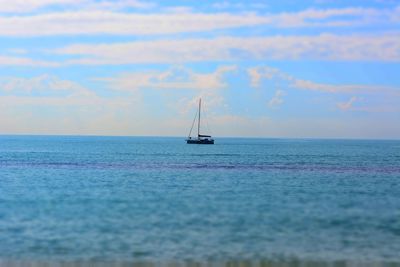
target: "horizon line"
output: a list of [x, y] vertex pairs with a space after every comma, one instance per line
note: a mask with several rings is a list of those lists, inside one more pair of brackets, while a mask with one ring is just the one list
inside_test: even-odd
[[[400, 141], [400, 137], [396, 138], [377, 138], [355, 137], [278, 137], [256, 136], [218, 136], [217, 138], [226, 139], [274, 139], [297, 140], [354, 140], [377, 141]], [[112, 135], [90, 134], [35, 134], [23, 133], [25, 134], [12, 133], [10, 134], [0, 133], [0, 137], [12, 136], [29, 137], [116, 137], [139, 138], [186, 138], [186, 136], [166, 135]]]

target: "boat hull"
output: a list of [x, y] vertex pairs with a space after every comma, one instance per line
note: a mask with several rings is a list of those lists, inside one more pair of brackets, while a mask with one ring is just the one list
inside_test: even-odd
[[186, 140], [187, 144], [214, 144], [214, 140], [213, 139], [209, 140], [211, 139], [188, 139]]

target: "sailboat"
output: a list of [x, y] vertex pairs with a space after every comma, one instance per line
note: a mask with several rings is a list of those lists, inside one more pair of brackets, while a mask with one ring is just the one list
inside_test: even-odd
[[[201, 97], [199, 100], [199, 104], [197, 113], [194, 120], [193, 121], [192, 126], [189, 133], [188, 137], [186, 140], [187, 144], [214, 144], [214, 140], [210, 135], [206, 135], [200, 134], [200, 128], [201, 122], [200, 124], [201, 112]], [[198, 121], [197, 130], [197, 138], [192, 138], [191, 135], [196, 119], [197, 116], [197, 123]]]

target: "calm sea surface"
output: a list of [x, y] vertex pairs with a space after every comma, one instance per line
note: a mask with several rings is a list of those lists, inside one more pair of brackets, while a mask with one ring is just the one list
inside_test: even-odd
[[262, 260], [343, 261], [400, 262], [400, 141], [252, 139], [217, 139], [215, 146], [186, 145], [183, 138], [95, 137], [0, 136], [0, 260], [47, 261], [175, 261], [183, 260], [208, 261], [233, 260]]

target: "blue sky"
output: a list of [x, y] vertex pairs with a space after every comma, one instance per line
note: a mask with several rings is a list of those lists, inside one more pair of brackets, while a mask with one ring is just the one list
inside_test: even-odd
[[199, 97], [203, 98], [206, 123], [215, 136], [315, 138], [400, 138], [400, 2], [396, 0], [339, 0], [223, 1], [59, 0], [0, 0], [0, 134], [48, 134], [185, 136], [189, 130]]

